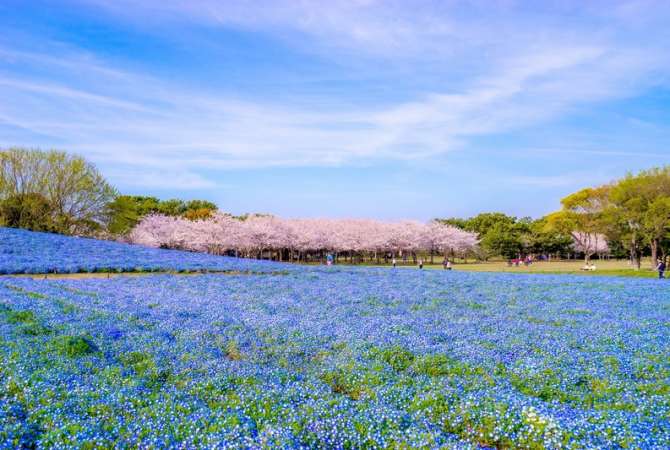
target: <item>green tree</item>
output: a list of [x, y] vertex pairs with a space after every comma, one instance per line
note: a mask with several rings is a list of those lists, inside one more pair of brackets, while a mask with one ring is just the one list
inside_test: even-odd
[[481, 213], [469, 219], [465, 222], [465, 230], [478, 233], [483, 238], [484, 235], [498, 225], [498, 228], [508, 230], [513, 229], [517, 221], [516, 217], [505, 215], [507, 214], [496, 212], [490, 213]]
[[558, 230], [548, 227], [548, 218], [544, 217], [534, 221], [530, 226], [530, 232], [527, 238], [528, 240], [527, 247], [530, 252], [535, 254], [564, 255], [571, 252], [573, 240], [569, 233], [562, 232]]
[[186, 202], [186, 210], [183, 214], [184, 217], [190, 220], [201, 220], [206, 219], [211, 217], [213, 213], [217, 210], [217, 206], [212, 202], [204, 200], [191, 200]]
[[11, 198], [20, 199], [36, 199], [28, 194], [39, 194], [46, 200], [51, 210], [50, 219], [56, 232], [77, 234], [88, 233], [100, 229], [105, 217], [105, 207], [114, 197], [116, 193], [99, 172], [95, 166], [80, 156], [58, 151], [45, 151], [34, 149], [10, 148], [5, 150], [0, 150], [0, 202]]
[[617, 227], [619, 239], [626, 243], [632, 259], [639, 269], [642, 250], [645, 246], [650, 246], [652, 259], [651, 264], [654, 268], [659, 252], [665, 253], [661, 246], [670, 226], [670, 212], [668, 208], [670, 201], [670, 166], [662, 168], [656, 168], [641, 172], [635, 175], [630, 174], [616, 183], [612, 189], [610, 197], [610, 205], [608, 211], [609, 223]]
[[494, 224], [486, 231], [481, 239], [480, 245], [488, 251], [492, 255], [500, 255], [506, 258], [514, 258], [520, 255], [524, 250], [524, 243], [522, 235], [516, 227], [507, 225], [501, 222]]
[[187, 210], [186, 204], [183, 200], [175, 199], [171, 199], [163, 201], [159, 202], [158, 211], [159, 213], [170, 216], [180, 216], [184, 214]]
[[162, 201], [155, 197], [147, 196], [138, 196], [120, 195], [107, 205], [106, 211], [107, 215], [107, 227], [110, 233], [120, 235], [127, 233], [145, 216], [155, 213], [178, 217], [184, 217], [190, 220], [199, 220], [209, 218], [217, 208], [214, 203], [204, 200], [191, 200], [186, 202], [178, 199], [173, 199]]
[[664, 260], [667, 254], [668, 242], [670, 238], [670, 196], [662, 196], [651, 202], [643, 220], [643, 228], [647, 234], [651, 250], [652, 264], [655, 264], [660, 254]]
[[212, 202], [205, 200], [199, 200], [190, 200], [185, 203], [186, 210], [189, 211], [189, 210], [193, 211], [207, 209], [213, 211], [217, 209], [217, 205]]
[[121, 235], [126, 233], [132, 229], [139, 221], [142, 217], [139, 213], [138, 203], [130, 196], [119, 196], [107, 205], [107, 229], [111, 234]]
[[584, 254], [586, 265], [596, 248], [589, 243], [593, 239], [598, 239], [600, 234], [605, 234], [609, 226], [608, 222], [605, 218], [605, 211], [608, 207], [611, 186], [607, 185], [599, 187], [583, 189], [566, 197], [561, 200], [562, 210], [551, 214], [546, 217], [545, 232], [556, 232], [564, 234], [569, 234]]
[[9, 197], [0, 202], [0, 219], [2, 225], [17, 228], [23, 228], [35, 231], [43, 231], [50, 232], [57, 231], [52, 219], [52, 206], [43, 195], [36, 193], [29, 193], [27, 194], [20, 194]]
[[464, 230], [477, 233], [481, 247], [485, 253], [485, 257], [500, 255], [512, 259], [525, 251], [527, 236], [530, 231], [531, 218], [518, 219], [499, 212], [488, 212], [466, 219], [455, 218], [437, 219], [439, 222], [455, 226]]
[[466, 228], [467, 226], [467, 219], [454, 217], [450, 217], [452, 218], [440, 219], [436, 219], [434, 220], [438, 222], [444, 224], [453, 226], [463, 230], [469, 231], [471, 231]]

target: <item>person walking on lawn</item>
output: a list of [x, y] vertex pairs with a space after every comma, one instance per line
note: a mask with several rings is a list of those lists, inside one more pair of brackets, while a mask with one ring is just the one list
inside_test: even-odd
[[659, 279], [663, 279], [664, 277], [664, 273], [666, 269], [665, 259], [659, 259], [658, 261], [657, 270], [659, 275]]

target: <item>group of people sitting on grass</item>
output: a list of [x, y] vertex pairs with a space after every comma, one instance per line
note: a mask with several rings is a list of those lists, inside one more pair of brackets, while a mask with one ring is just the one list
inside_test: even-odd
[[581, 269], [583, 271], [595, 271], [596, 269], [596, 265], [591, 262], [587, 262]]
[[507, 265], [508, 267], [512, 267], [513, 266], [518, 267], [522, 264], [526, 266], [530, 266], [533, 262], [533, 257], [529, 255], [523, 258], [521, 257], [512, 259], [508, 259]]

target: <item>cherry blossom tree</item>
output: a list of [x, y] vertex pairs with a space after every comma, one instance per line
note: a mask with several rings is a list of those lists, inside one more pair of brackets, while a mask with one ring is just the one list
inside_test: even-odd
[[603, 234], [583, 232], [573, 232], [571, 235], [573, 239], [573, 247], [576, 251], [584, 254], [586, 264], [589, 264], [591, 257], [595, 254], [601, 255], [609, 252], [609, 248], [605, 237]]
[[177, 217], [154, 215], [144, 218], [130, 233], [130, 242], [155, 247], [176, 248], [210, 253], [262, 258], [268, 255], [271, 259], [285, 260], [314, 261], [323, 260], [328, 252], [348, 257], [350, 262], [357, 260], [379, 260], [382, 254], [384, 258], [400, 256], [406, 259], [409, 255], [416, 261], [417, 253], [463, 255], [474, 250], [478, 244], [476, 235], [451, 226], [436, 222], [425, 224], [416, 221], [384, 222], [368, 219], [284, 219], [272, 216], [251, 215], [242, 221], [217, 211], [211, 217], [193, 221]]

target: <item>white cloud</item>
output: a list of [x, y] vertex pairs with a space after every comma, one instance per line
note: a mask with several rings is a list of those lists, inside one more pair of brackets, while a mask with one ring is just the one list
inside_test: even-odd
[[195, 190], [215, 188], [221, 188], [225, 186], [206, 178], [196, 173], [185, 171], [167, 171], [145, 170], [109, 170], [106, 174], [113, 184], [121, 185], [131, 187], [182, 190]]
[[[263, 100], [244, 92], [236, 96], [165, 80], [160, 77], [125, 69], [87, 52], [58, 44], [59, 57], [23, 49], [0, 49], [0, 124], [24, 131], [26, 141], [1, 143], [59, 146], [78, 151], [109, 167], [142, 168], [151, 175], [126, 178], [123, 183], [151, 186], [178, 184], [195, 188], [207, 187], [210, 181], [196, 174], [201, 169], [289, 166], [322, 166], [368, 164], [387, 159], [407, 160], [424, 159], [467, 146], [469, 138], [536, 125], [562, 115], [583, 104], [635, 95], [658, 82], [657, 74], [670, 67], [666, 41], [651, 38], [668, 35], [657, 27], [651, 9], [628, 2], [611, 12], [594, 9], [584, 21], [562, 23], [549, 14], [535, 14], [532, 8], [510, 9], [505, 2], [472, 2], [470, 6], [454, 6], [449, 2], [419, 2], [410, 7], [407, 2], [355, 1], [264, 1], [250, 8], [247, 3], [203, 1], [130, 2], [123, 0], [96, 0], [91, 3], [146, 28], [182, 23], [241, 28], [270, 35], [303, 49], [318, 53], [320, 58], [352, 61], [357, 71], [378, 70], [377, 60], [388, 61], [389, 71], [402, 70], [409, 76], [443, 78], [444, 82], [416, 83], [411, 100], [388, 104], [331, 108], [329, 93], [316, 93], [316, 100], [288, 102], [270, 97]], [[617, 33], [619, 26], [632, 33], [624, 43]], [[668, 8], [656, 3], [658, 17], [667, 17]], [[26, 67], [33, 68], [31, 76], [22, 74]], [[170, 176], [158, 176], [165, 170]]]

